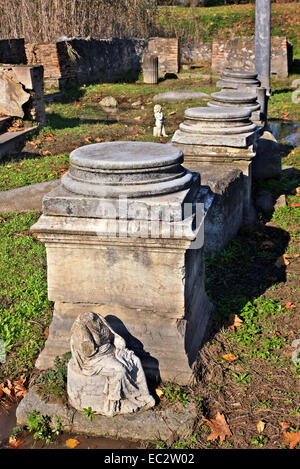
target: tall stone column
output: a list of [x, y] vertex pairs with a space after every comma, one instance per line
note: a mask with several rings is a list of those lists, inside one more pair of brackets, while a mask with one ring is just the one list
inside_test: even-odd
[[255, 30], [255, 68], [262, 87], [265, 87], [270, 93], [270, 79], [271, 57], [271, 0], [256, 0]]

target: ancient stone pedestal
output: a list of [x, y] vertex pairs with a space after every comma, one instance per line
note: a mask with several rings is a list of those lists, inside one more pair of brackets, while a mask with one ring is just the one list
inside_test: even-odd
[[251, 170], [251, 162], [255, 155], [253, 147], [257, 140], [258, 134], [257, 127], [250, 119], [250, 111], [244, 109], [240, 109], [221, 107], [202, 107], [187, 109], [184, 114], [185, 119], [173, 136], [172, 143], [183, 151], [185, 163], [188, 168], [192, 166], [194, 170], [201, 172], [201, 168], [211, 164], [216, 165], [233, 166], [243, 171], [244, 190], [243, 213], [244, 223], [251, 223], [254, 216], [251, 195], [251, 183], [252, 179]]
[[208, 107], [226, 107], [238, 109], [243, 108], [247, 109], [251, 111], [251, 120], [257, 125], [263, 125], [260, 113], [260, 104], [258, 103], [256, 93], [247, 91], [239, 90], [224, 90], [226, 91], [216, 92], [211, 94], [211, 99], [208, 103]]
[[170, 380], [185, 384], [189, 382], [198, 350], [202, 343], [212, 307], [205, 293], [204, 284], [203, 241], [201, 237], [203, 226], [203, 213], [196, 204], [202, 197], [199, 174], [189, 172], [181, 166], [183, 154], [175, 146], [152, 143], [122, 142], [89, 145], [73, 151], [70, 157], [71, 169], [62, 177], [62, 185], [44, 197], [43, 214], [32, 229], [46, 246], [48, 269], [48, 298], [56, 303], [48, 340], [36, 364], [39, 369], [51, 368], [55, 357], [69, 350], [70, 328], [79, 313], [89, 311], [98, 312], [104, 317], [116, 333], [124, 338], [127, 346], [140, 358], [146, 375], [155, 379]]
[[260, 82], [258, 79], [258, 74], [255, 72], [251, 72], [240, 70], [224, 70], [221, 79], [217, 82], [217, 86], [222, 88], [221, 92], [226, 92], [226, 93], [234, 91], [242, 93], [247, 95], [256, 93], [256, 100], [260, 107], [260, 115], [255, 115], [257, 114], [252, 115], [252, 119], [259, 125], [263, 125], [267, 120], [267, 110], [268, 98], [269, 94], [266, 88], [261, 86]]
[[144, 83], [151, 84], [157, 84], [158, 82], [158, 57], [154, 55], [149, 54], [145, 54], [143, 58], [143, 71]]
[[217, 82], [217, 86], [223, 89], [233, 89], [233, 90], [249, 88], [256, 88], [260, 86], [260, 82], [257, 78], [257, 72], [251, 72], [239, 70], [224, 70], [221, 79]]

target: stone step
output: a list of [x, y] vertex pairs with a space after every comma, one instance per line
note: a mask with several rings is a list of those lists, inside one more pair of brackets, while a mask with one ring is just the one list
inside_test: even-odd
[[14, 132], [6, 132], [0, 135], [0, 159], [8, 155], [13, 155], [17, 154], [21, 151], [25, 144], [26, 138], [28, 135], [33, 134], [37, 129], [36, 125], [35, 127], [30, 127], [23, 130], [18, 131]]
[[5, 116], [7, 117], [0, 117], [0, 134], [6, 131], [10, 123], [12, 118], [9, 116]]

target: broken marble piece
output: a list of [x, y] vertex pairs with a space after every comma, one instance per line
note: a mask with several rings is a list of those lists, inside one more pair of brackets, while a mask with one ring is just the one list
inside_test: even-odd
[[30, 94], [24, 91], [23, 87], [20, 83], [13, 79], [13, 74], [8, 72], [0, 72], [0, 113], [5, 115], [23, 118], [24, 116], [24, 111], [22, 107], [30, 98]]
[[86, 312], [79, 315], [72, 326], [70, 343], [71, 347], [72, 357], [68, 365], [67, 390], [70, 404], [80, 412], [89, 407], [95, 412], [108, 416], [114, 416], [118, 414], [128, 414], [136, 412], [142, 409], [147, 410], [155, 405], [155, 400], [149, 393], [145, 376], [140, 360], [132, 351], [126, 348], [125, 340], [114, 331], [100, 314], [92, 312]]

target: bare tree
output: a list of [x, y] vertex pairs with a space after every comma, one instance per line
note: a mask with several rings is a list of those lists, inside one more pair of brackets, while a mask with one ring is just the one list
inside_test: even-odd
[[156, 13], [156, 0], [9, 0], [0, 0], [0, 38], [13, 38], [24, 37], [27, 42], [45, 42], [54, 41], [63, 36], [70, 37], [146, 37], [154, 33]]

